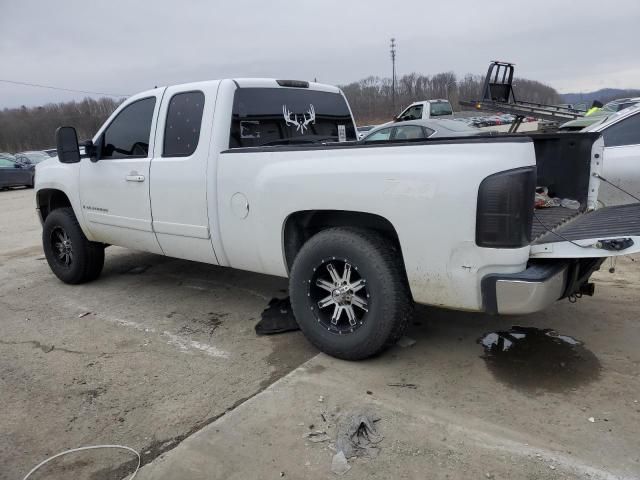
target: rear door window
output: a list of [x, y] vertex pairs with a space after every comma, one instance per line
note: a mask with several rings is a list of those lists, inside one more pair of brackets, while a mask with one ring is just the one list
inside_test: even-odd
[[604, 138], [605, 146], [610, 147], [630, 145], [640, 145], [640, 113], [639, 113], [618, 122], [605, 129], [602, 133]]
[[203, 92], [198, 91], [175, 94], [171, 99], [168, 108], [164, 136], [163, 157], [179, 157], [192, 155], [195, 151], [198, 145], [205, 98]]
[[341, 94], [300, 88], [284, 88], [240, 88], [235, 91], [230, 136], [230, 148], [248, 147], [294, 143], [312, 143], [320, 141], [357, 141], [355, 127], [347, 103]]

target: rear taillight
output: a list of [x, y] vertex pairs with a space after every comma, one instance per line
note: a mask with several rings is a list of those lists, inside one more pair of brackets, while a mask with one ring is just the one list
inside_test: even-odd
[[476, 244], [481, 247], [496, 248], [519, 248], [530, 244], [535, 193], [536, 175], [536, 167], [527, 167], [501, 172], [487, 177], [480, 184], [478, 194], [476, 226]]

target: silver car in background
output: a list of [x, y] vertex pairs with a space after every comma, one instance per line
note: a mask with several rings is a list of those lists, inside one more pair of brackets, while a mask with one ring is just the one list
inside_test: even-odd
[[388, 123], [375, 128], [359, 141], [364, 142], [387, 141], [400, 140], [412, 140], [432, 138], [469, 136], [487, 135], [489, 132], [483, 131], [459, 121], [444, 119], [429, 119], [425, 120], [415, 120], [405, 121], [398, 123]]

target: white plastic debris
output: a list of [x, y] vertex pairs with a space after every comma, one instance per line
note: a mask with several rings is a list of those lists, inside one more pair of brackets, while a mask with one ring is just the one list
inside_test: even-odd
[[332, 461], [331, 469], [334, 474], [339, 475], [343, 475], [348, 472], [351, 468], [344, 453], [345, 452], [340, 451], [334, 455]]
[[595, 423], [595, 418], [593, 417], [589, 417], [588, 420], [589, 422], [594, 423]]
[[78, 318], [82, 318], [90, 314], [92, 312], [85, 312], [80, 314], [79, 313]]
[[319, 396], [318, 401], [319, 402], [323, 402], [324, 400], [324, 396], [320, 395], [322, 396]]
[[551, 470], [555, 470], [557, 468], [553, 465], [549, 465], [549, 467]]

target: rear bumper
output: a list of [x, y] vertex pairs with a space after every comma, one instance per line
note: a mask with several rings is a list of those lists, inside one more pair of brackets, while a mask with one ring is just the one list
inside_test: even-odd
[[532, 265], [522, 272], [511, 274], [491, 274], [484, 277], [481, 283], [484, 310], [491, 314], [526, 314], [536, 312], [544, 309], [562, 297], [566, 291], [569, 268], [569, 262], [556, 262]]

